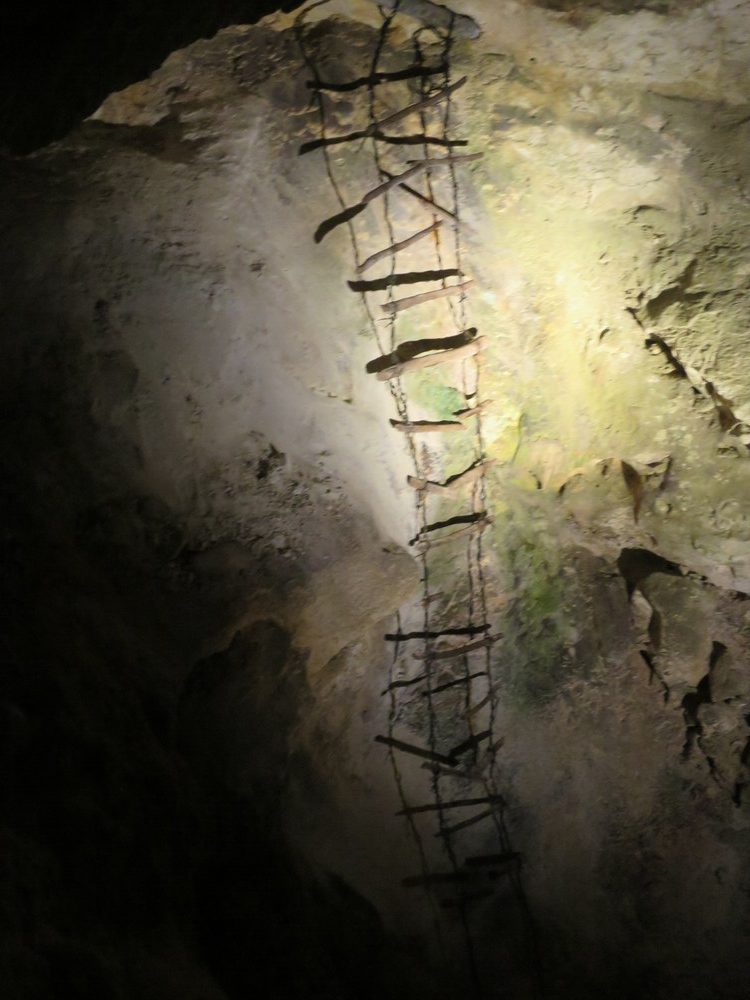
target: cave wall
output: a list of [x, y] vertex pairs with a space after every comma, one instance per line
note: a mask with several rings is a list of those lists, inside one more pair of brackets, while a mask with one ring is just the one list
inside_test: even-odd
[[[391, 399], [363, 370], [375, 353], [361, 299], [346, 289], [351, 249], [344, 229], [313, 245], [315, 226], [337, 208], [320, 154], [297, 155], [318, 126], [291, 17], [280, 15], [256, 27], [233, 27], [172, 54], [154, 75], [117, 92], [61, 143], [2, 163], [2, 288], [7, 594], [4, 769], [17, 775], [6, 793], [8, 979], [19, 996], [240, 996], [258, 977], [279, 995], [454, 995], [465, 987], [455, 921], [439, 956], [428, 906], [398, 885], [416, 866], [384, 752], [372, 740], [386, 725], [387, 632], [398, 608], [405, 622], [419, 616], [405, 450], [388, 423]], [[748, 5], [734, 0], [687, 6], [481, 3], [457, 4], [484, 32], [454, 47], [454, 71], [471, 77], [455, 103], [458, 127], [485, 156], [461, 175], [475, 321], [491, 342], [483, 378], [494, 405], [485, 425], [496, 519], [485, 560], [491, 609], [504, 636], [493, 665], [499, 685], [500, 782], [535, 930], [534, 955], [514, 898], [501, 895], [474, 915], [488, 982], [530, 995], [529, 964], [542, 962], [550, 996], [744, 997], [748, 914], [748, 613], [750, 538], [747, 533], [748, 407]], [[321, 68], [343, 80], [366, 71], [380, 21], [376, 6], [363, 1], [319, 8], [310, 21], [312, 49]], [[445, 419], [462, 399], [456, 371], [419, 383], [421, 415]], [[367, 148], [346, 145], [333, 162], [348, 198], [376, 182]], [[366, 115], [366, 94], [329, 101], [330, 123], [344, 131]], [[416, 740], [425, 720], [418, 695], [399, 701], [399, 721]], [[415, 23], [399, 19], [384, 59], [401, 66]], [[458, 468], [460, 449], [430, 444], [436, 476]], [[445, 558], [446, 615], [466, 601]], [[387, 241], [381, 220], [369, 215], [361, 225], [370, 251]], [[407, 202], [397, 202], [399, 224], [416, 229], [422, 216]], [[405, 767], [406, 792], [418, 802], [425, 776]], [[395, 110], [413, 94], [406, 82], [384, 99]], [[491, 851], [491, 836], [476, 830], [470, 850]], [[442, 316], [430, 306], [420, 321], [438, 329]]]

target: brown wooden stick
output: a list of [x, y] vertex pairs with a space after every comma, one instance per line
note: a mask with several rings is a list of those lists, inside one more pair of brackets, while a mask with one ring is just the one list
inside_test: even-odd
[[415, 806], [409, 806], [397, 812], [396, 816], [411, 815], [429, 812], [446, 810], [456, 808], [461, 808], [485, 804], [489, 804], [503, 801], [499, 794], [479, 797], [453, 800], [451, 801], [436, 802]]
[[415, 659], [422, 660], [445, 660], [461, 656], [467, 653], [480, 649], [490, 647], [502, 637], [502, 633], [497, 633], [475, 641], [448, 649], [440, 649], [427, 652], [417, 652], [412, 654]]
[[474, 284], [474, 279], [466, 279], [465, 281], [452, 285], [426, 292], [421, 293], [381, 305], [381, 311], [387, 315], [393, 315], [404, 310], [425, 302], [445, 297], [461, 294]]
[[447, 350], [452, 348], [461, 347], [476, 340], [477, 330], [474, 326], [456, 334], [439, 337], [421, 338], [417, 340], [405, 341], [388, 354], [379, 356], [367, 363], [364, 370], [368, 373], [374, 373], [385, 370], [404, 363], [414, 358], [426, 355], [430, 352]]
[[466, 536], [468, 534], [481, 533], [494, 522], [494, 517], [488, 515], [480, 519], [439, 538], [433, 540], [422, 539], [418, 539], [415, 545], [418, 551], [425, 552], [435, 546], [443, 544], [452, 541], [457, 538]]
[[485, 470], [495, 464], [496, 460], [492, 459], [476, 463], [459, 474], [450, 478], [442, 483], [427, 480], [409, 475], [406, 480], [412, 488], [416, 490], [434, 494], [440, 494], [447, 493], [460, 486], [475, 482], [485, 474]]
[[442, 225], [442, 220], [436, 220], [433, 224], [423, 229], [402, 241], [396, 242], [385, 248], [372, 254], [362, 263], [357, 268], [358, 273], [362, 273], [381, 260], [390, 256], [394, 256], [400, 251], [405, 249], [439, 229]]
[[392, 419], [390, 421], [393, 428], [403, 433], [412, 434], [421, 433], [463, 431], [466, 427], [459, 421], [423, 421], [403, 422]]
[[429, 691], [422, 692], [422, 697], [430, 697], [435, 694], [448, 690], [454, 687], [466, 684], [470, 684], [472, 680], [486, 676], [486, 671], [481, 671], [447, 681], [441, 684]]
[[403, 173], [393, 176], [369, 191], [362, 198], [360, 202], [366, 204], [383, 195], [392, 188], [413, 176], [425, 167], [424, 162], [416, 162]]
[[456, 762], [450, 757], [439, 753], [403, 742], [393, 738], [379, 735], [375, 737], [375, 742], [383, 744], [394, 749], [436, 762], [453, 766]]
[[469, 708], [468, 712], [466, 713], [467, 717], [471, 717], [478, 713], [483, 708], [490, 703], [493, 697], [497, 692], [501, 686], [499, 682], [491, 686], [487, 694], [477, 703]]
[[391, 682], [381, 693], [381, 697], [396, 689], [412, 686], [427, 679], [427, 674], [422, 674], [412, 678], [399, 680]]
[[368, 134], [382, 130], [400, 121], [413, 113], [438, 104], [445, 100], [468, 81], [465, 75], [455, 83], [445, 88], [431, 96], [420, 100], [372, 124], [367, 130]]
[[464, 419], [474, 416], [480, 413], [493, 404], [493, 400], [486, 400], [472, 407], [457, 411], [454, 411], [453, 416]]
[[[463, 753], [479, 745], [479, 743], [491, 736], [491, 730], [486, 730], [478, 734], [472, 735], [454, 748], [450, 753], [450, 757], [454, 759], [458, 755]], [[491, 796], [486, 801], [503, 801], [501, 796], [497, 795]]]
[[486, 337], [480, 336], [468, 344], [407, 360], [377, 373], [376, 378], [381, 381], [387, 381], [407, 373], [467, 358], [475, 355], [486, 347], [487, 342]]
[[[436, 215], [441, 215], [456, 226], [459, 221], [454, 213], [445, 208], [419, 192], [406, 183], [401, 183], [400, 187], [405, 191], [411, 195]], [[380, 171], [388, 178], [394, 176], [385, 170]]]
[[449, 166], [453, 164], [476, 161], [484, 157], [484, 152], [474, 152], [474, 153], [449, 155], [444, 157], [426, 157], [421, 160], [408, 160], [407, 163], [412, 164], [422, 163], [431, 167]]

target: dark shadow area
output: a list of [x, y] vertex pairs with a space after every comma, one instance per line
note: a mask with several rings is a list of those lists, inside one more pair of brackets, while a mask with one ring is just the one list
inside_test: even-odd
[[151, 75], [170, 53], [201, 38], [210, 37], [227, 25], [251, 23], [276, 10], [290, 11], [299, 5], [292, 0], [219, 0], [208, 4], [190, 0], [163, 0], [159, 4], [138, 0], [101, 4], [68, 2], [51, 5], [34, 0], [24, 4], [6, 4], [0, 15], [0, 35], [4, 44], [0, 67], [0, 149], [23, 155], [61, 138], [86, 117], [93, 113], [109, 94]]

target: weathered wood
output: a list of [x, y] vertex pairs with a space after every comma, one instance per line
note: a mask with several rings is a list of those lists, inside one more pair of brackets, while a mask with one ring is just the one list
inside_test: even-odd
[[457, 475], [451, 477], [442, 483], [424, 479], [409, 475], [407, 479], [408, 484], [415, 490], [436, 494], [448, 493], [460, 486], [475, 482], [485, 474], [486, 469], [497, 463], [492, 459], [476, 463]]
[[420, 433], [463, 431], [467, 428], [459, 421], [416, 421], [404, 422], [392, 419], [390, 421], [393, 428], [403, 433], [413, 434]]
[[422, 133], [403, 136], [388, 135], [378, 132], [372, 133], [363, 129], [340, 136], [330, 136], [322, 137], [302, 143], [298, 150], [298, 155], [303, 155], [321, 148], [325, 148], [370, 137], [377, 141], [392, 145], [412, 145], [417, 146], [434, 145], [444, 148], [464, 147], [468, 145], [468, 140], [458, 139], [449, 139], [439, 136], [432, 136]]
[[405, 239], [394, 243], [383, 249], [372, 254], [363, 262], [357, 267], [357, 272], [361, 274], [380, 261], [388, 257], [393, 256], [438, 230], [443, 225], [442, 220], [436, 220], [434, 223]]
[[462, 677], [454, 678], [450, 681], [444, 683], [428, 691], [422, 692], [422, 697], [427, 697], [461, 685], [470, 683], [474, 679], [485, 676], [485, 672], [483, 671], [467, 675]]
[[[427, 196], [422, 194], [406, 183], [401, 183], [399, 186], [435, 214], [442, 216], [455, 226], [460, 222], [454, 213], [435, 202]], [[394, 176], [385, 170], [380, 171], [388, 178]]]
[[414, 306], [438, 299], [462, 294], [475, 283], [471, 278], [456, 284], [425, 292], [386, 303], [381, 304], [381, 311], [387, 315], [391, 316]]
[[396, 689], [408, 687], [421, 682], [427, 679], [427, 675], [425, 673], [413, 678], [400, 680], [391, 682], [381, 693], [381, 695], [385, 695]]
[[463, 273], [457, 268], [453, 267], [423, 271], [394, 272], [383, 277], [374, 279], [348, 280], [347, 285], [353, 292], [370, 292], [383, 291], [393, 287], [445, 280], [449, 278], [461, 278]]
[[458, 411], [454, 411], [453, 416], [463, 419], [467, 419], [471, 417], [475, 416], [493, 404], [493, 400], [486, 400], [474, 406]]
[[472, 706], [470, 708], [467, 713], [467, 717], [471, 718], [483, 709], [486, 705], [490, 703], [495, 695], [501, 687], [501, 683], [497, 682], [491, 686], [487, 693], [479, 702]]
[[307, 81], [306, 86], [312, 90], [340, 93], [350, 92], [365, 86], [369, 87], [391, 82], [397, 82], [417, 78], [425, 78], [435, 75], [444, 74], [448, 67], [443, 63], [434, 67], [428, 67], [414, 66], [401, 70], [385, 72], [386, 71], [375, 72], [365, 77], [359, 77], [343, 83], [338, 83], [319, 80], [313, 80]]
[[455, 762], [451, 757], [389, 737], [379, 735], [375, 737], [375, 741], [399, 751], [439, 763], [446, 764], [452, 766]]
[[415, 159], [406, 161], [409, 164], [416, 164], [420, 163], [434, 167], [449, 166], [457, 164], [476, 161], [484, 157], [484, 152], [475, 152], [473, 153], [448, 155], [444, 157], [426, 157], [420, 160]]
[[428, 652], [416, 652], [412, 654], [415, 659], [424, 660], [445, 660], [462, 656], [471, 652], [484, 648], [490, 647], [502, 637], [502, 633], [497, 633], [479, 640], [448, 649], [439, 649]]
[[385, 641], [402, 642], [407, 640], [428, 639], [440, 638], [451, 635], [477, 635], [489, 631], [490, 625], [486, 623], [479, 625], [472, 625], [452, 627], [438, 630], [418, 630], [406, 633], [388, 633], [384, 635]]
[[419, 552], [424, 552], [433, 547], [447, 543], [459, 538], [464, 537], [468, 534], [482, 533], [486, 528], [494, 522], [494, 517], [487, 515], [474, 522], [438, 538], [434, 539], [418, 538], [415, 542], [415, 546]]
[[386, 381], [400, 377], [405, 374], [448, 363], [462, 360], [475, 355], [486, 348], [487, 342], [486, 337], [479, 336], [467, 344], [452, 348], [413, 358], [378, 372], [376, 376], [379, 381]]
[[499, 795], [484, 796], [453, 800], [446, 802], [439, 803], [435, 802], [416, 806], [410, 806], [396, 813], [397, 816], [420, 814], [422, 813], [447, 810], [457, 808], [462, 808], [486, 804], [491, 804], [502, 800]]
[[419, 887], [444, 884], [457, 883], [464, 883], [470, 879], [470, 873], [463, 871], [445, 872], [429, 873], [422, 875], [406, 877], [401, 882], [402, 886], [407, 887]]
[[[479, 745], [483, 740], [487, 739], [492, 735], [490, 730], [486, 730], [480, 733], [469, 737], [450, 751], [449, 757], [454, 760], [459, 755]], [[501, 796], [494, 796], [493, 799], [502, 801]]]
[[400, 420], [391, 420], [391, 427], [403, 434], [432, 434], [441, 431], [464, 431], [466, 429], [460, 420], [412, 420], [408, 421]]
[[391, 177], [366, 193], [361, 199], [361, 203], [367, 204], [386, 193], [395, 186], [405, 181], [426, 167], [423, 162], [417, 162], [402, 173]]
[[413, 103], [373, 123], [366, 131], [370, 134], [380, 131], [397, 123], [412, 114], [441, 103], [447, 99], [467, 82], [468, 77], [464, 76], [454, 83], [430, 96]]
[[388, 354], [381, 355], [367, 363], [365, 367], [366, 372], [371, 374], [383, 371], [434, 351], [441, 351], [463, 346], [476, 341], [477, 327], [471, 327], [454, 334], [446, 336], [425, 338], [404, 341]]

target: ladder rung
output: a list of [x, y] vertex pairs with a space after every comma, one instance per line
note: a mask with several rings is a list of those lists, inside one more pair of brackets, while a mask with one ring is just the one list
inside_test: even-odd
[[446, 755], [438, 753], [428, 749], [409, 744], [391, 737], [377, 735], [374, 741], [399, 751], [432, 761], [453, 766], [455, 763], [454, 759]]
[[477, 734], [471, 736], [451, 750], [450, 754], [451, 758], [455, 758], [456, 756], [465, 752], [479, 745], [484, 740], [488, 738], [492, 735], [489, 729]]
[[496, 795], [471, 798], [452, 800], [445, 802], [438, 802], [408, 807], [396, 813], [397, 816], [447, 810], [457, 808], [463, 808], [478, 805], [499, 802], [503, 801], [500, 795]]

